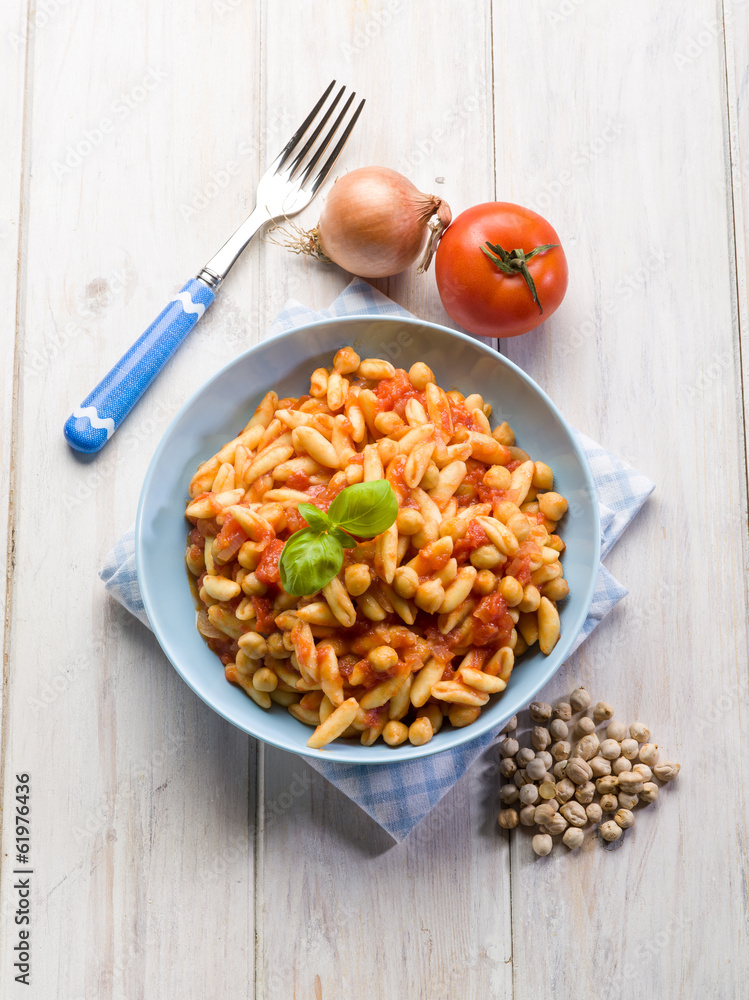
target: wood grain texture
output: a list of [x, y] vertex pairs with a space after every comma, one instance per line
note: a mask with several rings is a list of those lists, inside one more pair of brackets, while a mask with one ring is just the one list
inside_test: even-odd
[[[17, 308], [17, 338], [1, 338], [0, 522], [15, 551], [3, 697], [3, 806], [9, 816], [16, 771], [32, 773], [34, 888], [34, 985], [5, 992], [41, 1000], [239, 997], [273, 1000], [352, 997], [567, 999], [606, 991], [607, 1000], [743, 999], [747, 977], [747, 804], [740, 764], [748, 702], [746, 479], [747, 291], [749, 5], [740, 0], [696, 0], [691, 5], [547, 0], [510, 8], [506, 0], [446, 0], [439, 10], [402, 0], [187, 1], [179, 5], [60, 3], [50, 13], [10, 0], [2, 8], [4, 158], [0, 202], [0, 281], [8, 316]], [[582, 681], [629, 721], [641, 717], [683, 773], [610, 855], [591, 840], [579, 855], [534, 859], [525, 831], [496, 832], [497, 762], [489, 751], [402, 845], [395, 846], [359, 809], [296, 758], [255, 744], [200, 703], [171, 669], [151, 635], [105, 596], [96, 574], [110, 545], [131, 522], [148, 460], [173, 413], [210, 373], [260, 339], [288, 296], [324, 308], [350, 277], [258, 240], [230, 275], [216, 304], [103, 453], [91, 461], [68, 452], [60, 431], [69, 411], [246, 214], [261, 170], [333, 75], [368, 99], [364, 116], [336, 170], [380, 161], [448, 200], [454, 212], [495, 197], [532, 205], [556, 225], [571, 261], [566, 303], [542, 329], [502, 347], [545, 388], [572, 422], [656, 480], [657, 492], [607, 563], [631, 593], [557, 676], [545, 695], [552, 700]], [[409, 273], [375, 284], [426, 320], [446, 322], [432, 277]], [[4, 823], [0, 914], [3, 986], [12, 962], [11, 825]], [[318, 200], [296, 221], [311, 227], [321, 208]]]
[[[683, 763], [678, 789], [666, 788], [657, 807], [643, 814], [621, 850], [607, 855], [592, 841], [581, 857], [534, 859], [526, 836], [512, 836], [512, 899], [547, 901], [546, 919], [528, 920], [528, 906], [513, 908], [514, 997], [592, 995], [603, 980], [609, 997], [739, 997], [745, 993], [747, 901], [737, 887], [746, 876], [746, 801], [740, 785], [717, 763], [741, 758], [742, 720], [747, 712], [746, 505], [737, 328], [734, 308], [733, 235], [721, 11], [718, 3], [702, 2], [683, 8], [637, 2], [581, 5], [558, 19], [559, 3], [523, 7], [513, 19], [495, 19], [497, 166], [508, 199], [536, 205], [556, 225], [567, 247], [572, 281], [565, 304], [542, 329], [505, 345], [506, 352], [541, 384], [575, 425], [620, 454], [655, 481], [657, 491], [607, 563], [631, 594], [559, 673], [548, 693], [559, 695], [582, 681], [626, 718], [646, 721], [663, 750]], [[514, 77], [513, 56], [531, 62], [522, 105], [498, 99]], [[715, 267], [706, 281], [698, 248], [714, 247]], [[720, 921], [704, 919], [708, 898], [720, 909]], [[731, 801], [724, 823], [704, 822]], [[533, 59], [534, 39], [543, 38], [543, 60]], [[707, 737], [715, 766], [702, 753]], [[541, 112], [543, 124], [526, 112], [529, 107]]]
[[[138, 3], [100, 5], [92, 2], [60, 7], [35, 34], [28, 190], [27, 196], [23, 360], [40, 370], [25, 383], [15, 436], [18, 489], [15, 529], [17, 549], [5, 736], [6, 802], [16, 770], [31, 772], [33, 831], [35, 932], [48, 943], [34, 951], [34, 996], [47, 998], [254, 995], [253, 831], [254, 745], [203, 705], [173, 672], [147, 631], [106, 597], [96, 575], [108, 548], [131, 522], [145, 469], [156, 441], [176, 409], [205, 377], [206, 365], [218, 366], [239, 350], [230, 298], [198, 331], [105, 451], [89, 462], [68, 450], [60, 432], [66, 416], [242, 216], [248, 200], [237, 179], [214, 195], [198, 217], [184, 218], [180, 207], [208, 185], [210, 172], [232, 157], [238, 139], [258, 134], [255, 70], [246, 52], [258, 44], [253, 4], [231, 11], [231, 21], [199, 3], [155, 10]], [[10, 967], [11, 933], [2, 933], [4, 980]], [[257, 163], [254, 153], [241, 157], [246, 184]], [[214, 100], [217, 86], [234, 95], [229, 103]]]

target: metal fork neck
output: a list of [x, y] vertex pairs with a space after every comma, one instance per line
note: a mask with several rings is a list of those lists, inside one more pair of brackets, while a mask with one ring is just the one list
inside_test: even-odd
[[270, 221], [271, 216], [265, 208], [258, 205], [253, 210], [251, 214], [214, 256], [210, 259], [197, 275], [198, 279], [203, 280], [215, 293], [245, 248], [263, 225]]

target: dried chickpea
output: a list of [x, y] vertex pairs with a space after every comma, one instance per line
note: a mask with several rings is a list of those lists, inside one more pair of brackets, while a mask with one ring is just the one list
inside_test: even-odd
[[529, 762], [535, 759], [536, 755], [532, 749], [528, 747], [524, 747], [519, 750], [515, 756], [515, 759], [519, 767], [526, 767]]
[[[639, 747], [639, 753], [635, 755], [639, 757], [639, 761], [649, 766], [654, 767], [658, 764], [659, 756], [658, 745], [650, 743], [646, 743]], [[656, 768], [655, 775], [660, 777]]]
[[612, 762], [612, 772], [615, 776], [631, 770], [633, 766], [631, 761], [622, 756]]
[[595, 785], [591, 780], [576, 788], [575, 797], [578, 802], [584, 805], [590, 804], [593, 800], [596, 793], [596, 789]]
[[518, 720], [516, 715], [510, 718], [505, 724], [500, 733], [507, 733], [515, 731], [517, 728]]
[[[664, 761], [659, 763], [654, 763], [653, 770], [654, 774], [660, 781], [667, 782], [674, 780], [677, 776], [680, 770], [680, 766], [677, 762]], [[650, 760], [645, 762], [650, 764]]]
[[531, 732], [531, 743], [536, 750], [543, 751], [550, 744], [551, 740], [549, 732], [545, 727], [539, 726], [534, 726]]
[[593, 731], [579, 740], [575, 749], [575, 757], [581, 757], [587, 761], [596, 756], [600, 745], [597, 736]]
[[613, 775], [600, 777], [595, 783], [597, 792], [602, 795], [609, 793], [614, 792], [618, 789], [619, 781], [617, 776]]
[[558, 761], [554, 764], [552, 768], [552, 772], [554, 776], [557, 781], [563, 779], [566, 768], [567, 760], [563, 759]]
[[564, 804], [574, 797], [576, 787], [568, 778], [563, 778], [556, 782], [555, 790], [555, 797], [560, 804]]
[[539, 786], [539, 794], [542, 799], [547, 800], [555, 800], [556, 790], [556, 782], [553, 780], [553, 776], [546, 776]]
[[584, 841], [584, 835], [583, 830], [577, 827], [571, 826], [564, 832], [562, 839], [564, 844], [568, 849], [573, 850], [581, 847]]
[[612, 738], [606, 738], [600, 745], [599, 752], [600, 756], [608, 761], [611, 761], [615, 760], [621, 756], [621, 746], [619, 742]]
[[556, 813], [559, 807], [557, 802], [552, 799], [543, 802], [542, 804], [535, 807], [535, 822], [540, 825], [547, 823], [550, 818]]
[[659, 788], [654, 782], [645, 782], [642, 790], [639, 794], [639, 800], [648, 805], [653, 802], [658, 798]]
[[508, 738], [499, 743], [499, 752], [502, 757], [513, 757], [519, 752], [519, 744], [517, 740], [513, 738]]
[[553, 759], [548, 751], [543, 750], [537, 752], [535, 756], [543, 762], [548, 772], [553, 765]]
[[523, 785], [519, 792], [519, 800], [524, 805], [535, 805], [539, 798], [537, 786], [533, 783]]
[[619, 775], [619, 787], [621, 791], [633, 794], [638, 794], [642, 789], [644, 782], [641, 777], [633, 771], [625, 772]]
[[572, 709], [570, 703], [566, 702], [558, 702], [554, 709], [554, 717], [568, 723], [572, 716]]
[[543, 761], [536, 758], [527, 763], [525, 770], [527, 774], [532, 780], [537, 781], [542, 780], [546, 773], [546, 768]]
[[529, 713], [532, 720], [537, 723], [543, 723], [550, 719], [552, 714], [552, 709], [549, 704], [542, 702], [534, 702], [529, 705]]
[[531, 827], [535, 826], [535, 806], [531, 804], [523, 807], [519, 812], [519, 818], [520, 824], [527, 827]]
[[547, 834], [536, 834], [532, 840], [532, 848], [536, 855], [541, 856], [546, 856], [551, 853], [553, 845], [552, 837]]
[[598, 755], [589, 760], [593, 776], [595, 779], [611, 774], [611, 762], [601, 755]]
[[618, 795], [618, 803], [621, 808], [631, 809], [639, 803], [639, 796], [636, 794], [631, 794], [627, 792], [620, 791]]
[[610, 720], [613, 716], [613, 709], [611, 705], [600, 700], [595, 706], [593, 710], [593, 717], [595, 721], [599, 723], [601, 722]]
[[512, 758], [503, 758], [499, 766], [499, 770], [502, 777], [509, 778], [513, 777], [517, 770], [517, 765]]
[[562, 740], [566, 740], [569, 734], [569, 728], [563, 720], [559, 719], [553, 719], [549, 725], [549, 732], [553, 740], [557, 741]]
[[627, 737], [627, 728], [625, 724], [617, 721], [613, 721], [609, 723], [606, 731], [607, 737], [620, 743]]
[[609, 820], [609, 821], [602, 823], [599, 828], [601, 835], [604, 840], [611, 842], [616, 840], [622, 835], [623, 831], [621, 827], [613, 820]]
[[592, 771], [586, 760], [580, 757], [574, 757], [569, 761], [565, 772], [565, 776], [576, 785], [583, 785], [591, 779], [592, 775]]
[[387, 722], [383, 729], [382, 735], [385, 742], [391, 746], [397, 746], [403, 743], [407, 740], [409, 731], [408, 726], [399, 721], [392, 720]]
[[558, 812], [545, 824], [547, 832], [552, 835], [558, 835], [564, 833], [569, 825], [568, 822], [562, 814]]
[[632, 810], [621, 808], [615, 813], [614, 820], [623, 830], [631, 827], [634, 825], [635, 818]]
[[592, 699], [589, 693], [582, 687], [580, 687], [574, 691], [570, 697], [570, 706], [574, 712], [584, 711], [589, 707]]
[[422, 717], [417, 719], [410, 725], [408, 735], [409, 741], [415, 746], [420, 746], [429, 742], [433, 736], [433, 730], [430, 720], [426, 717]]
[[619, 807], [619, 803], [616, 795], [612, 794], [604, 794], [601, 798], [599, 804], [603, 813], [614, 813]]
[[587, 820], [592, 823], [599, 823], [602, 818], [602, 810], [600, 804], [594, 802], [585, 806]]
[[551, 756], [558, 762], [569, 758], [571, 751], [571, 746], [569, 742], [562, 740], [553, 744], [551, 748]]
[[636, 740], [629, 738], [625, 738], [621, 743], [621, 751], [624, 758], [631, 761], [636, 759], [640, 750], [640, 747]]
[[575, 734], [579, 737], [588, 735], [594, 732], [595, 728], [594, 720], [586, 716], [582, 716], [578, 721], [575, 727]]
[[518, 801], [519, 795], [519, 791], [515, 784], [508, 784], [501, 786], [499, 792], [499, 797], [502, 802], [508, 805], [511, 805]]
[[569, 825], [579, 827], [585, 826], [588, 820], [584, 806], [575, 801], [570, 801], [561, 806], [560, 812]]
[[499, 826], [505, 829], [512, 829], [518, 826], [519, 818], [516, 810], [512, 808], [508, 808], [500, 811], [498, 817]]
[[524, 787], [527, 783], [532, 783], [532, 779], [528, 778], [528, 777], [524, 769], [519, 769], [515, 774], [513, 778], [515, 783], [518, 788]]
[[642, 723], [638, 722], [633, 722], [630, 727], [630, 736], [639, 743], [647, 743], [650, 736], [650, 729]]
[[643, 782], [651, 782], [653, 775], [653, 771], [648, 765], [641, 763], [633, 764], [633, 772], [639, 775]]

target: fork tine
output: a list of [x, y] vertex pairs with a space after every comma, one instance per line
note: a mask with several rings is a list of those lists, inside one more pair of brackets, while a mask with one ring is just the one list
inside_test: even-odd
[[[334, 78], [329, 85], [310, 113], [299, 128], [292, 136], [283, 149], [277, 159], [276, 173], [279, 171], [321, 108], [335, 85], [336, 81]], [[335, 99], [333, 107], [337, 102], [337, 98]]]
[[306, 167], [299, 183], [302, 188], [305, 185], [311, 175], [313, 170], [333, 138], [350, 107], [356, 95], [354, 91], [349, 97], [341, 111], [330, 129], [311, 158]]
[[346, 87], [342, 86], [318, 124], [288, 169], [288, 175], [290, 179], [299, 167], [304, 158], [327, 123], [345, 91]]
[[[359, 104], [354, 113], [350, 121], [332, 152], [318, 173], [313, 183], [312, 191], [313, 196], [325, 180], [327, 176], [341, 152], [347, 141], [360, 115], [365, 103], [364, 98]], [[310, 167], [314, 166], [314, 162]]]

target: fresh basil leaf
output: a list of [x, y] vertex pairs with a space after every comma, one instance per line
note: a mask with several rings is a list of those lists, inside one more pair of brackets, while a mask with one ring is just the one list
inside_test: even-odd
[[344, 549], [355, 547], [358, 543], [352, 536], [339, 527], [334, 526], [329, 529], [330, 535], [338, 540]]
[[327, 513], [313, 505], [308, 503], [299, 503], [298, 506], [299, 513], [303, 516], [308, 525], [321, 531], [326, 531], [332, 526], [332, 522]]
[[337, 539], [314, 528], [309, 527], [296, 532], [286, 541], [279, 562], [280, 577], [283, 588], [290, 595], [298, 596], [314, 594], [331, 581], [341, 568], [343, 561], [343, 548]]
[[346, 487], [333, 501], [328, 512], [329, 519], [352, 534], [361, 537], [374, 537], [389, 528], [396, 519], [398, 511], [398, 502], [388, 480], [376, 480]]

